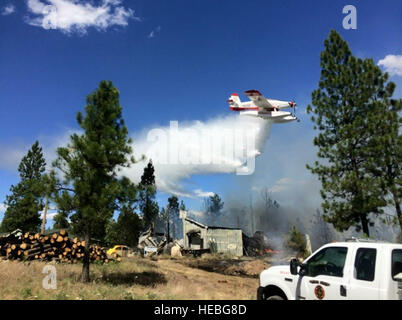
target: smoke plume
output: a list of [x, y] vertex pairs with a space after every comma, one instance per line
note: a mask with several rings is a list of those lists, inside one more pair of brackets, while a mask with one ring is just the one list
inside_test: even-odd
[[187, 197], [204, 197], [213, 193], [207, 190], [202, 190], [197, 187], [190, 191], [186, 185], [186, 180], [193, 175], [224, 173], [235, 173], [241, 175], [253, 174], [255, 168], [254, 159], [263, 152], [264, 145], [269, 136], [271, 125], [268, 121], [257, 118], [237, 116], [228, 116], [203, 122], [199, 121], [180, 123], [172, 121], [169, 126], [152, 128], [143, 132], [137, 137], [133, 137], [133, 144], [134, 156], [138, 159], [144, 158], [129, 168], [122, 170], [122, 174], [138, 182], [148, 161], [152, 159], [155, 169], [156, 187], [161, 191]]

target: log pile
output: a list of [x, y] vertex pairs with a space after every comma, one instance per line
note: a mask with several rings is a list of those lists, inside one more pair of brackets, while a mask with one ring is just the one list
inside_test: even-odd
[[[70, 239], [65, 229], [48, 235], [43, 235], [38, 233], [30, 232], [23, 234], [14, 232], [0, 238], [0, 256], [4, 256], [6, 259], [15, 260], [37, 260], [48, 261], [55, 260], [59, 262], [70, 263], [75, 263], [82, 260], [84, 257], [85, 242], [77, 238]], [[105, 248], [93, 244], [90, 248], [90, 262], [98, 261], [104, 264], [112, 260], [107, 257]]]

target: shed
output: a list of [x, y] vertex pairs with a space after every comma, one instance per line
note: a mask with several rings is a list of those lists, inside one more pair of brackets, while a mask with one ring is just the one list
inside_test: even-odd
[[189, 218], [185, 217], [183, 219], [183, 233], [184, 247], [188, 249], [210, 249], [212, 252], [225, 253], [237, 256], [243, 256], [243, 249], [242, 230], [238, 229], [223, 227], [211, 226], [207, 226]]

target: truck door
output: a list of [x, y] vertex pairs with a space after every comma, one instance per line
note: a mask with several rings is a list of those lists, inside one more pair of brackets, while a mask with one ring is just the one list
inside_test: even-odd
[[346, 287], [346, 279], [343, 272], [347, 255], [348, 249], [347, 247], [334, 247], [330, 246], [323, 249], [318, 252], [305, 263], [302, 268], [302, 274], [299, 278], [298, 289], [296, 293], [296, 299], [317, 300], [338, 300], [347, 299], [344, 295], [344, 290]]
[[357, 249], [355, 254], [354, 261], [353, 275], [350, 277], [350, 281], [349, 285], [347, 289], [347, 295], [349, 299], [358, 300], [379, 300], [379, 295], [380, 279], [378, 271], [376, 275], [377, 249], [373, 248], [362, 247]]

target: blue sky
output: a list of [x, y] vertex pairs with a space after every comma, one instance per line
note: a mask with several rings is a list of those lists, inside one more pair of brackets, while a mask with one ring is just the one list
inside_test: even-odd
[[[269, 97], [286, 100], [295, 99], [302, 122], [283, 125], [274, 125], [263, 155], [257, 159], [256, 173], [252, 176], [242, 177], [231, 174], [193, 175], [188, 182], [195, 188], [215, 192], [228, 198], [237, 192], [244, 192], [266, 186], [275, 192], [275, 186], [282, 185], [273, 195], [286, 204], [290, 192], [293, 199], [305, 199], [305, 190], [311, 192], [313, 205], [319, 205], [318, 185], [305, 168], [305, 163], [314, 159], [312, 124], [304, 112], [319, 78], [319, 56], [330, 30], [335, 29], [348, 41], [354, 54], [360, 57], [371, 57], [377, 62], [389, 55], [402, 56], [402, 4], [399, 0], [373, 1], [295, 1], [194, 1], [174, 0], [120, 1], [112, 0], [90, 1], [74, 1], [73, 5], [89, 4], [94, 8], [101, 6], [110, 9], [107, 14], [101, 16], [102, 24], [68, 15], [69, 11], [59, 7], [59, 13], [73, 22], [58, 23], [56, 17], [50, 30], [41, 25], [45, 16], [34, 12], [43, 5], [72, 2], [67, 0], [44, 0], [16, 1], [0, 0], [0, 149], [0, 201], [4, 201], [10, 186], [18, 181], [16, 168], [21, 157], [37, 138], [49, 150], [65, 139], [69, 131], [78, 129], [75, 118], [76, 112], [84, 109], [86, 96], [96, 88], [100, 80], [111, 80], [120, 91], [125, 120], [131, 135], [156, 126], [167, 126], [171, 120], [186, 121], [208, 121], [229, 113], [226, 101], [230, 94], [256, 88]], [[357, 7], [357, 30], [342, 29], [343, 8], [347, 3]], [[397, 71], [390, 79], [398, 84], [396, 96], [402, 97], [402, 77]], [[202, 199], [186, 198], [187, 205], [198, 211]], [[161, 193], [158, 198], [163, 205], [168, 194]], [[383, 68], [396, 67], [392, 61]], [[300, 182], [311, 181], [301, 187]]]

